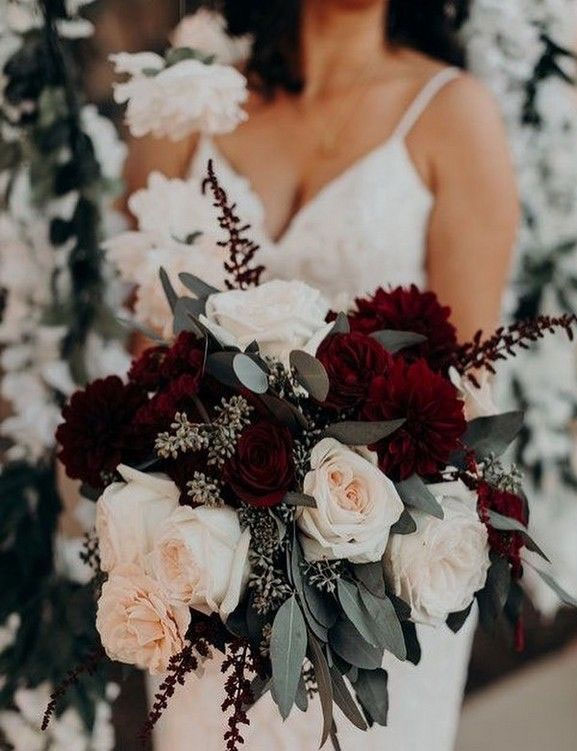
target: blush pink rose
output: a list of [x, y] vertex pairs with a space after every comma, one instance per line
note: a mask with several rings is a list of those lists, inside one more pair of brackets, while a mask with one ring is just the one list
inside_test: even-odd
[[190, 612], [188, 606], [169, 604], [158, 583], [135, 565], [124, 565], [115, 569], [103, 586], [98, 604], [96, 624], [105, 651], [111, 659], [146, 669], [152, 674], [162, 673], [168, 668], [169, 660], [183, 649], [186, 632], [190, 621]]

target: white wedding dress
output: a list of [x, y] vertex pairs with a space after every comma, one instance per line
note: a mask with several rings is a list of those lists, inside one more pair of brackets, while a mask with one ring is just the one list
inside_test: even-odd
[[[362, 158], [331, 182], [297, 213], [278, 243], [265, 237], [262, 204], [246, 179], [236, 174], [210, 139], [202, 139], [191, 166], [190, 177], [200, 182], [205, 175], [208, 158], [212, 159], [220, 181], [245, 218], [252, 223], [254, 237], [264, 245], [258, 260], [266, 265], [268, 277], [303, 280], [321, 289], [336, 306], [375, 289], [378, 285], [425, 284], [425, 244], [433, 197], [420, 179], [404, 142], [408, 133], [435, 94], [459, 73], [453, 69], [444, 69], [431, 80], [408, 109], [392, 137]], [[366, 733], [356, 729], [335, 709], [339, 740], [343, 751], [451, 751], [454, 742], [475, 621], [472, 617], [457, 636], [447, 628], [419, 627], [423, 661], [416, 667], [386, 654], [384, 665], [389, 674], [390, 711], [388, 728], [376, 726]], [[207, 663], [204, 676], [200, 680], [193, 676], [177, 693], [157, 728], [154, 747], [159, 751], [224, 751], [222, 736], [227, 725], [219, 706], [224, 696], [219, 659]], [[283, 724], [269, 693], [249, 712], [251, 724], [244, 733], [246, 751], [317, 751], [320, 739], [321, 713], [318, 699], [312, 702], [306, 715], [295, 708]]]

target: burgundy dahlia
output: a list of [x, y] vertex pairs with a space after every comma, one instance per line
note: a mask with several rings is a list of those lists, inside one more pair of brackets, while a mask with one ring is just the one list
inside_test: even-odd
[[357, 310], [348, 316], [352, 330], [368, 334], [385, 329], [414, 332], [426, 336], [428, 341], [403, 351], [404, 358], [413, 360], [424, 357], [434, 371], [444, 371], [453, 361], [458, 346], [456, 330], [449, 320], [451, 311], [449, 307], [442, 306], [433, 292], [422, 292], [414, 284], [409, 288], [399, 287], [389, 291], [379, 288], [372, 297], [356, 299]]
[[130, 382], [138, 384], [148, 391], [156, 391], [166, 383], [166, 378], [163, 372], [163, 368], [168, 350], [167, 346], [157, 346], [146, 349], [138, 358], [133, 361], [128, 374], [128, 378]]
[[294, 476], [294, 466], [292, 452], [292, 438], [289, 430], [285, 427], [262, 420], [244, 429], [237, 443], [235, 454], [224, 465], [223, 477], [239, 499], [250, 505], [257, 507], [270, 507], [280, 503], [293, 482]]
[[462, 402], [455, 388], [448, 380], [433, 372], [423, 359], [408, 363], [400, 357], [394, 357], [385, 375], [378, 376], [373, 379], [369, 392], [369, 397], [362, 411], [363, 418], [372, 421], [385, 421], [405, 417], [406, 423], [390, 437], [377, 445], [380, 466], [384, 472], [395, 480], [403, 480], [415, 473], [426, 477], [445, 467], [451, 453], [459, 447], [461, 438], [466, 428]]
[[353, 408], [366, 399], [369, 386], [374, 376], [384, 373], [390, 361], [391, 357], [375, 339], [358, 332], [340, 333], [327, 337], [319, 347], [316, 356], [324, 366], [329, 377], [330, 389], [325, 405], [339, 409]]
[[56, 437], [61, 446], [59, 456], [69, 477], [80, 480], [96, 488], [103, 486], [103, 474], [113, 472], [119, 463], [135, 464], [145, 459], [152, 447], [134, 427], [135, 414], [146, 404], [147, 397], [141, 388], [133, 384], [125, 384], [116, 375], [93, 382], [83, 390], [75, 393], [62, 412], [64, 422], [57, 428]]

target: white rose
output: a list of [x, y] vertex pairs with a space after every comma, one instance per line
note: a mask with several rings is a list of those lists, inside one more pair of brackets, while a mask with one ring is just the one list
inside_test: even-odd
[[461, 376], [455, 368], [451, 367], [449, 371], [450, 380], [457, 389], [464, 403], [464, 413], [466, 421], [470, 421], [479, 417], [492, 416], [498, 414], [499, 410], [493, 399], [493, 391], [491, 383], [490, 374], [486, 371], [476, 374], [479, 385], [479, 388], [470, 382], [468, 378]]
[[459, 612], [468, 607], [477, 591], [483, 588], [490, 563], [486, 529], [477, 515], [475, 493], [467, 489], [461, 481], [428, 486], [443, 508], [445, 517], [441, 520], [427, 514], [416, 511], [411, 512], [417, 524], [417, 531], [411, 535], [393, 535], [385, 553], [385, 570], [388, 583], [394, 593], [410, 605], [412, 618], [417, 622], [438, 625], [444, 622], [450, 613]]
[[206, 316], [201, 319], [224, 344], [237, 346], [244, 350], [253, 340], [258, 343], [262, 354], [278, 359], [287, 364], [290, 352], [297, 349], [304, 350], [314, 355], [320, 344], [332, 326], [324, 322], [330, 307], [319, 291], [300, 281], [288, 281], [274, 280], [247, 290], [233, 290], [212, 295], [207, 299]]
[[152, 548], [152, 539], [160, 523], [178, 506], [180, 491], [172, 481], [160, 475], [146, 474], [121, 464], [117, 469], [126, 481], [115, 483], [107, 487], [97, 503], [96, 518], [96, 526], [102, 571], [110, 572], [120, 564], [134, 564], [143, 565], [144, 560]]
[[223, 620], [237, 607], [247, 581], [250, 531], [241, 529], [237, 514], [232, 508], [179, 507], [164, 522], [158, 530], [148, 562], [149, 569], [161, 586], [169, 600], [175, 603], [183, 603], [206, 614], [218, 612]]
[[392, 482], [376, 465], [376, 455], [371, 452], [365, 452], [370, 459], [331, 438], [327, 438], [320, 441], [311, 452], [311, 471], [306, 475], [303, 488], [305, 493], [315, 498], [317, 508], [301, 507], [297, 521], [302, 534], [301, 539], [305, 556], [309, 560], [334, 559], [347, 559], [356, 563], [367, 563], [380, 560], [386, 548], [391, 527], [401, 516], [404, 506]]
[[[132, 135], [138, 137], [150, 134], [158, 138], [167, 137], [175, 141], [183, 139], [194, 132], [213, 134], [230, 132], [248, 117], [241, 106], [247, 99], [246, 79], [235, 68], [217, 63], [207, 64], [195, 59], [187, 59], [168, 67], [158, 70], [165, 62], [147, 53], [134, 56], [123, 53], [112, 56], [117, 72], [133, 75], [128, 81], [114, 85], [114, 98], [117, 103], [127, 103], [126, 120]], [[157, 73], [146, 75], [148, 67]]]

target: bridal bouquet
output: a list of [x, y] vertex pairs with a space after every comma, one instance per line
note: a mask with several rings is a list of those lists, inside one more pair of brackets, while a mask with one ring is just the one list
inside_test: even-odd
[[[224, 652], [227, 698], [222, 709], [231, 711], [224, 740], [230, 750], [238, 747], [249, 707], [269, 690], [283, 720], [296, 708], [306, 711], [309, 698], [318, 692], [324, 715], [321, 743], [334, 734], [333, 704], [359, 729], [387, 722], [387, 673], [382, 667], [384, 652], [418, 664], [421, 655], [415, 624], [461, 628], [477, 599], [482, 620], [488, 625], [504, 612], [520, 641], [524, 550], [545, 556], [528, 534], [529, 511], [517, 471], [498, 459], [522, 428], [521, 413], [499, 414], [491, 399], [487, 376], [498, 360], [555, 328], [570, 330], [572, 319], [538, 319], [459, 346], [449, 314], [432, 293], [409, 289], [378, 290], [345, 313], [333, 313], [319, 292], [299, 281], [259, 281], [263, 268], [254, 265], [256, 251], [211, 171], [209, 180], [226, 233], [228, 289], [222, 292], [184, 271], [179, 280], [192, 294], [179, 297], [165, 272], [160, 275], [173, 315], [174, 338], [147, 349], [133, 364], [126, 383], [115, 377], [97, 381], [72, 397], [59, 430], [60, 457], [71, 477], [81, 479], [97, 499], [96, 534], [87, 551], [98, 570], [98, 631], [107, 657], [166, 675], [146, 726], [149, 732], [178, 684], [195, 671], [216, 651]], [[536, 567], [555, 586], [547, 571]]]

